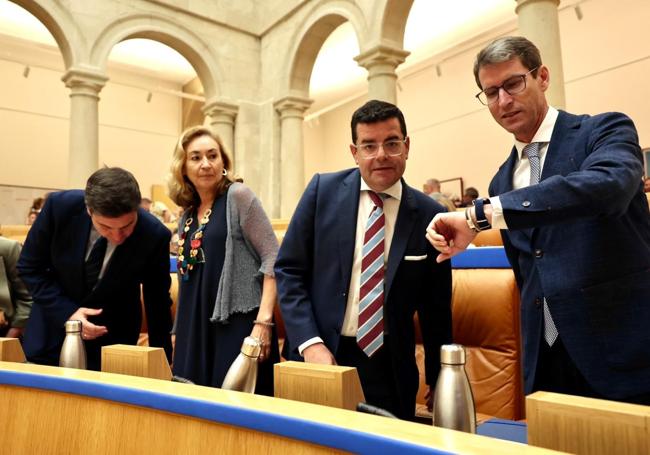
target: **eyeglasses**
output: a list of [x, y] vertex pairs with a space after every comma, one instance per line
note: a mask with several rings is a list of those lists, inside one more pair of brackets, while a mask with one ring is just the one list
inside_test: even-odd
[[402, 145], [406, 143], [407, 138], [400, 140], [389, 140], [382, 143], [370, 142], [372, 143], [365, 143], [358, 145], [352, 144], [360, 153], [362, 158], [369, 159], [376, 157], [381, 147], [388, 156], [398, 156], [402, 154]]
[[515, 95], [525, 90], [526, 86], [526, 76], [539, 68], [539, 67], [532, 69], [525, 74], [513, 76], [505, 81], [502, 85], [486, 88], [474, 96], [484, 105], [488, 105], [492, 104], [498, 100], [501, 88], [509, 95]]

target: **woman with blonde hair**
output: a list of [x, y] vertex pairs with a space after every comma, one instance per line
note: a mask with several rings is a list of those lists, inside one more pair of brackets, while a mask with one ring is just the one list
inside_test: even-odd
[[173, 373], [201, 385], [220, 387], [228, 369], [239, 353], [243, 340], [247, 336], [258, 338], [262, 343], [256, 393], [273, 395], [273, 363], [280, 360], [273, 320], [273, 311], [277, 296], [273, 268], [278, 249], [278, 244], [269, 220], [257, 198], [252, 191], [233, 175], [232, 161], [219, 136], [204, 126], [194, 126], [183, 132], [175, 149], [168, 186], [170, 198], [184, 210], [179, 223], [178, 261], [179, 279], [179, 294], [175, 325], [176, 338], [173, 365]]

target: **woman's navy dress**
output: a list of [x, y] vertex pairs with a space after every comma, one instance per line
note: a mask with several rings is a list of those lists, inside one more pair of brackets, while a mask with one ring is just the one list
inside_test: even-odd
[[[245, 313], [236, 313], [231, 315], [227, 323], [210, 322], [216, 299], [219, 282], [224, 262], [227, 231], [226, 218], [226, 192], [215, 200], [209, 221], [203, 230], [202, 246], [205, 262], [196, 264], [185, 281], [179, 276], [179, 305], [176, 315], [176, 337], [173, 364], [173, 374], [189, 380], [199, 385], [220, 387], [230, 366], [238, 355], [244, 338], [250, 335], [258, 309]], [[273, 364], [279, 361], [279, 354], [276, 334], [274, 329], [272, 339], [270, 359], [259, 364], [256, 394], [273, 395]], [[189, 255], [189, 242], [199, 225], [195, 211], [189, 215], [193, 218], [185, 243], [184, 254]]]

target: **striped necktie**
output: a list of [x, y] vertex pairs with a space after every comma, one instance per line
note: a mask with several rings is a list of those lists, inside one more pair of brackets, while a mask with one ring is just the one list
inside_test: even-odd
[[356, 338], [359, 347], [370, 357], [383, 345], [384, 331], [383, 314], [384, 292], [384, 243], [385, 219], [383, 209], [383, 200], [376, 192], [369, 191], [368, 193], [375, 206], [370, 215], [366, 226], [362, 251], [362, 257], [359, 300], [359, 306], [358, 329]]
[[[530, 164], [530, 185], [539, 184], [541, 173], [541, 166], [539, 152], [540, 142], [535, 142], [526, 145], [523, 150], [523, 154], [527, 156]], [[543, 309], [544, 317], [544, 336], [545, 340], [549, 346], [552, 346], [558, 337], [558, 332], [550, 312], [546, 299], [544, 299]]]

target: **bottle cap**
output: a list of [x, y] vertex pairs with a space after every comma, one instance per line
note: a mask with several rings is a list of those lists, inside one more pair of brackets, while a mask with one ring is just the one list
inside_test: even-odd
[[262, 346], [260, 340], [253, 337], [249, 336], [244, 339], [241, 349], [241, 353], [249, 357], [258, 358], [260, 354]]
[[74, 333], [81, 332], [82, 326], [82, 322], [79, 320], [69, 320], [65, 322], [65, 329], [66, 333]]
[[450, 344], [448, 345], [442, 345], [440, 352], [440, 360], [442, 364], [459, 365], [464, 365], [466, 360], [465, 351], [463, 346], [459, 344]]

